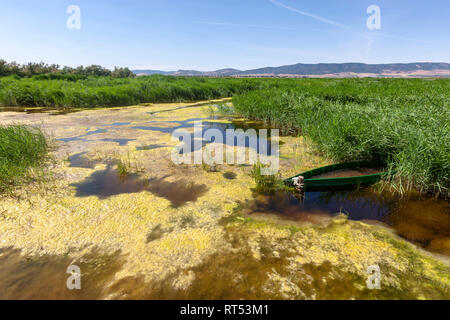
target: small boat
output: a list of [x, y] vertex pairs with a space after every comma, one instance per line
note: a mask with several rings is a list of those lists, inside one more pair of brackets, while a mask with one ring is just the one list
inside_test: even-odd
[[286, 184], [296, 188], [300, 191], [312, 191], [344, 189], [355, 189], [361, 186], [365, 186], [373, 184], [379, 181], [389, 173], [375, 169], [374, 162], [362, 161], [353, 162], [335, 164], [315, 169], [296, 175], [285, 180]]

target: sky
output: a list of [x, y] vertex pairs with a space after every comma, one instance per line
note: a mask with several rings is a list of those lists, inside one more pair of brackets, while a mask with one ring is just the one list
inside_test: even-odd
[[[419, 62], [450, 62], [450, 1], [444, 0], [215, 0], [1, 0], [0, 15], [0, 59], [22, 63], [42, 61], [46, 63], [73, 66], [97, 64], [110, 68], [115, 66], [143, 69], [167, 70], [192, 69], [203, 71], [231, 68], [245, 70], [269, 66], [278, 66], [299, 63], [332, 63], [353, 62], [376, 63]], [[374, 13], [367, 13], [368, 6], [376, 5], [380, 10], [379, 21], [379, 29], [368, 29], [367, 21]], [[67, 13], [68, 6], [78, 6], [80, 13], [80, 28], [68, 28], [67, 21], [74, 23], [73, 11]]]

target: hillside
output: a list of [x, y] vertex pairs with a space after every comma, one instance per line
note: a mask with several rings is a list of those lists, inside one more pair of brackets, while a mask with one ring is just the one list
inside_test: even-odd
[[204, 72], [193, 70], [164, 71], [150, 70], [133, 70], [134, 73], [138, 75], [163, 74], [167, 75], [190, 76], [223, 77], [309, 77], [317, 76], [320, 77], [362, 77], [366, 76], [407, 77], [450, 77], [450, 65], [447, 63], [406, 63], [382, 64], [344, 63], [295, 64], [277, 67], [268, 67], [242, 71], [231, 68]]

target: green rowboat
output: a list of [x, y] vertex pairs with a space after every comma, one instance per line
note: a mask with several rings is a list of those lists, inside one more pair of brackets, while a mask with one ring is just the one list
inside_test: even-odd
[[352, 189], [373, 184], [379, 181], [389, 174], [386, 172], [381, 172], [373, 174], [344, 177], [318, 178], [313, 178], [315, 177], [335, 171], [339, 170], [363, 168], [373, 168], [375, 163], [364, 161], [335, 164], [319, 168], [298, 174], [285, 180], [285, 183], [291, 186], [295, 186], [296, 177], [303, 177], [302, 184], [303, 191], [335, 190], [336, 189]]

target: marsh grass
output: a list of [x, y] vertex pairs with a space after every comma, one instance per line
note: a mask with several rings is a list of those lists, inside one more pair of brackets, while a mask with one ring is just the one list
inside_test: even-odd
[[243, 79], [210, 79], [190, 77], [177, 77], [154, 75], [135, 78], [127, 78], [99, 77], [93, 76], [71, 80], [63, 79], [24, 78], [10, 77], [0, 77], [0, 105], [11, 106], [34, 106], [58, 108], [85, 108], [123, 106], [145, 103], [179, 102], [196, 101], [230, 97], [237, 93], [241, 93], [265, 86], [265, 82], [260, 80], [254, 81]]
[[130, 168], [131, 166], [128, 162], [128, 164], [121, 160], [117, 160], [117, 163], [116, 161], [118, 175], [122, 178], [126, 178], [130, 173]]
[[42, 169], [48, 154], [48, 144], [46, 138], [39, 128], [21, 125], [10, 125], [6, 126], [0, 126], [0, 191], [5, 191], [15, 186], [37, 178]]
[[139, 174], [144, 172], [145, 170], [143, 166], [139, 163], [138, 159], [131, 154], [129, 150], [128, 151], [125, 158], [125, 156], [115, 155], [119, 157], [115, 159], [115, 163], [117, 167], [117, 170], [119, 177], [124, 178], [131, 174]]
[[260, 162], [254, 165], [250, 174], [254, 180], [256, 185], [254, 191], [261, 194], [271, 194], [278, 191], [293, 191], [293, 189], [287, 186], [279, 175], [263, 175], [262, 172], [263, 166]]
[[314, 79], [306, 81], [296, 89], [288, 88], [278, 88], [266, 90], [258, 90], [235, 96], [233, 100], [235, 110], [242, 116], [256, 120], [261, 120], [273, 126], [280, 128], [282, 132], [307, 136], [315, 145], [316, 150], [322, 155], [337, 162], [360, 160], [370, 160], [392, 172], [391, 185], [400, 194], [414, 188], [446, 197], [450, 189], [450, 111], [450, 80], [445, 79], [430, 81], [415, 79], [401, 80], [391, 79], [375, 80], [371, 79], [321, 80]]
[[265, 125], [280, 128], [282, 134], [303, 135], [312, 141], [317, 152], [326, 158], [338, 162], [357, 160], [371, 160], [392, 171], [391, 187], [401, 194], [414, 188], [437, 195], [449, 197], [450, 183], [450, 79], [425, 80], [421, 79], [244, 79], [179, 77], [155, 75], [135, 78], [118, 78], [89, 76], [75, 79], [60, 79], [0, 77], [0, 105], [53, 107], [60, 108], [84, 108], [121, 106], [145, 103], [194, 101], [214, 99], [233, 96], [233, 108], [226, 104], [217, 107], [218, 112], [226, 114], [233, 111], [243, 117], [253, 120], [262, 120]]
[[216, 105], [217, 111], [222, 115], [233, 115], [234, 113], [234, 111], [233, 106], [228, 103], [220, 103]]

